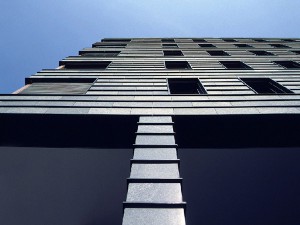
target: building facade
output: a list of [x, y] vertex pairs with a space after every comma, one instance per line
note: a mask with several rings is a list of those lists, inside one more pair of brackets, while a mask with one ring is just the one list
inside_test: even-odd
[[3, 187], [0, 224], [84, 224], [162, 225], [227, 224], [286, 224], [293, 225], [300, 224], [300, 147], [300, 39], [260, 38], [107, 38], [79, 51], [79, 56], [70, 56], [60, 61], [57, 69], [45, 69], [27, 78], [23, 87], [12, 94], [0, 96], [0, 120], [2, 125], [0, 143]]

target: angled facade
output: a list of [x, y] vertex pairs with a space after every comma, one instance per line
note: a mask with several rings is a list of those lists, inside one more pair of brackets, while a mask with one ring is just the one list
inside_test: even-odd
[[300, 225], [300, 163], [300, 39], [259, 38], [105, 38], [89, 47], [81, 50], [77, 56], [70, 56], [60, 61], [57, 69], [46, 69], [26, 78], [24, 87], [11, 94], [0, 94], [0, 121], [2, 125], [0, 141], [3, 190], [0, 217], [0, 224], [85, 224], [161, 225], [274, 224]]

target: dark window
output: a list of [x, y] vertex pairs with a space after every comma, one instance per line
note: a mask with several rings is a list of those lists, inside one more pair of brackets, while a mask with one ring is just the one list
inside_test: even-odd
[[130, 39], [103, 39], [102, 42], [129, 42], [132, 40]]
[[270, 46], [277, 48], [291, 48], [287, 46], [286, 45], [278, 44], [270, 44]]
[[292, 51], [293, 53], [300, 54], [300, 51]]
[[293, 39], [282, 39], [282, 41], [289, 42], [295, 42], [295, 40]]
[[168, 69], [191, 69], [191, 68], [188, 62], [186, 61], [165, 61], [165, 67]]
[[212, 56], [229, 56], [229, 54], [227, 52], [223, 51], [206, 51]]
[[169, 88], [170, 92], [170, 94], [205, 94], [207, 93], [205, 89], [199, 80], [200, 79], [194, 78], [169, 78], [168, 81]]
[[241, 69], [241, 70], [248, 69], [252, 69], [252, 68], [248, 66], [244, 63], [239, 61], [221, 61], [219, 62], [228, 69], [238, 70]]
[[251, 48], [254, 47], [247, 44], [233, 44], [236, 46], [240, 48]]
[[106, 43], [102, 44], [104, 43], [96, 43], [92, 45], [92, 47], [101, 48], [122, 48], [127, 46], [127, 44], [114, 43], [110, 44]]
[[119, 56], [117, 55], [121, 52], [119, 51], [100, 51], [102, 52], [98, 51], [100, 52], [89, 52], [83, 53], [80, 55], [87, 57], [112, 57]]
[[204, 48], [208, 48], [217, 47], [215, 45], [209, 44], [198, 44], [199, 46]]
[[193, 41], [198, 43], [203, 42], [208, 42], [206, 40], [198, 38], [194, 39], [193, 40]]
[[228, 42], [238, 42], [234, 39], [226, 38], [227, 39], [223, 39], [223, 41]]
[[263, 39], [253, 39], [254, 41], [259, 42], [267, 42], [267, 40]]
[[291, 69], [300, 68], [300, 64], [296, 62], [292, 61], [275, 61], [273, 62], [287, 69]]
[[160, 40], [162, 41], [160, 42], [175, 42], [175, 40], [173, 39], [169, 39], [165, 38]]
[[178, 45], [176, 44], [162, 44], [163, 48], [178, 48]]
[[248, 87], [258, 94], [268, 94], [287, 93], [293, 93], [293, 92], [286, 88], [269, 78], [240, 78]]
[[248, 51], [258, 56], [268, 56], [269, 55], [270, 56], [275, 54], [265, 51]]
[[66, 61], [61, 64], [64, 65], [65, 65], [65, 69], [106, 69], [111, 62], [112, 61], [108, 61], [90, 62], [84, 62], [80, 61], [76, 62], [77, 61], [68, 62]]
[[183, 56], [182, 51], [163, 51], [165, 57], [166, 56]]

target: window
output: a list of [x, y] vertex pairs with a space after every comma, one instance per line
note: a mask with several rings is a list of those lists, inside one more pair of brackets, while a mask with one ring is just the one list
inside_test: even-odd
[[183, 55], [182, 51], [163, 51], [165, 57], [166, 56], [183, 56]]
[[178, 45], [176, 44], [162, 44], [163, 48], [178, 48]]
[[278, 44], [270, 44], [270, 46], [277, 48], [291, 48], [287, 46], [286, 45]]
[[209, 44], [197, 44], [201, 47], [206, 48], [213, 48], [217, 46], [210, 44]]
[[198, 38], [192, 40], [197, 43], [202, 42], [208, 42], [206, 40]]
[[273, 62], [287, 69], [296, 69], [300, 68], [300, 64], [296, 62], [292, 61], [275, 61]]
[[206, 51], [212, 56], [229, 56], [229, 54], [227, 52], [223, 51]]
[[194, 78], [169, 78], [168, 81], [169, 88], [170, 94], [205, 94], [207, 93], [205, 89], [199, 80], [200, 79]]
[[175, 42], [175, 40], [173, 39], [169, 39], [165, 38], [160, 40], [162, 41], [160, 42]]
[[275, 54], [265, 51], [248, 51], [258, 56], [272, 56]]
[[288, 93], [293, 93], [293, 92], [286, 88], [269, 78], [240, 78], [240, 80], [244, 83], [257, 94], [269, 94]]
[[122, 44], [116, 43], [112, 44], [104, 43], [105, 44], [101, 43], [95, 43], [97, 44], [93, 44], [92, 47], [101, 48], [122, 48], [127, 46], [127, 44]]
[[292, 51], [293, 53], [300, 54], [300, 51]]
[[223, 41], [228, 42], [238, 42], [234, 39], [226, 38], [227, 39], [223, 39]]
[[191, 69], [191, 68], [188, 62], [186, 61], [165, 61], [165, 67], [168, 69]]
[[233, 44], [236, 46], [240, 48], [251, 48], [254, 47], [247, 44]]
[[259, 42], [267, 42], [267, 40], [261, 39], [253, 39], [254, 41]]
[[132, 40], [130, 39], [102, 39], [102, 42], [129, 42]]
[[220, 61], [220, 63], [228, 69], [238, 70], [241, 69], [241, 70], [248, 69], [252, 69], [252, 68], [248, 66], [244, 63], [239, 61]]
[[70, 61], [64, 61], [60, 64], [63, 65], [65, 65], [65, 69], [106, 69], [111, 62], [111, 61], [88, 62], [78, 61], [79, 62], [74, 61], [68, 62]]
[[82, 56], [89, 57], [113, 57], [118, 56], [118, 54], [122, 51], [100, 51], [98, 52], [89, 52], [81, 53]]
[[282, 41], [289, 42], [295, 42], [295, 40], [293, 39], [282, 39]]

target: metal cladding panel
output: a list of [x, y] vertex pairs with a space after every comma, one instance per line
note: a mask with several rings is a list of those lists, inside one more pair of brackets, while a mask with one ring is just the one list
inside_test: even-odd
[[52, 94], [59, 95], [65, 94], [72, 95], [85, 94], [89, 89], [92, 85], [92, 83], [33, 83], [27, 88], [23, 90], [20, 94], [24, 94], [28, 95], [35, 94], [47, 94], [54, 95]]

